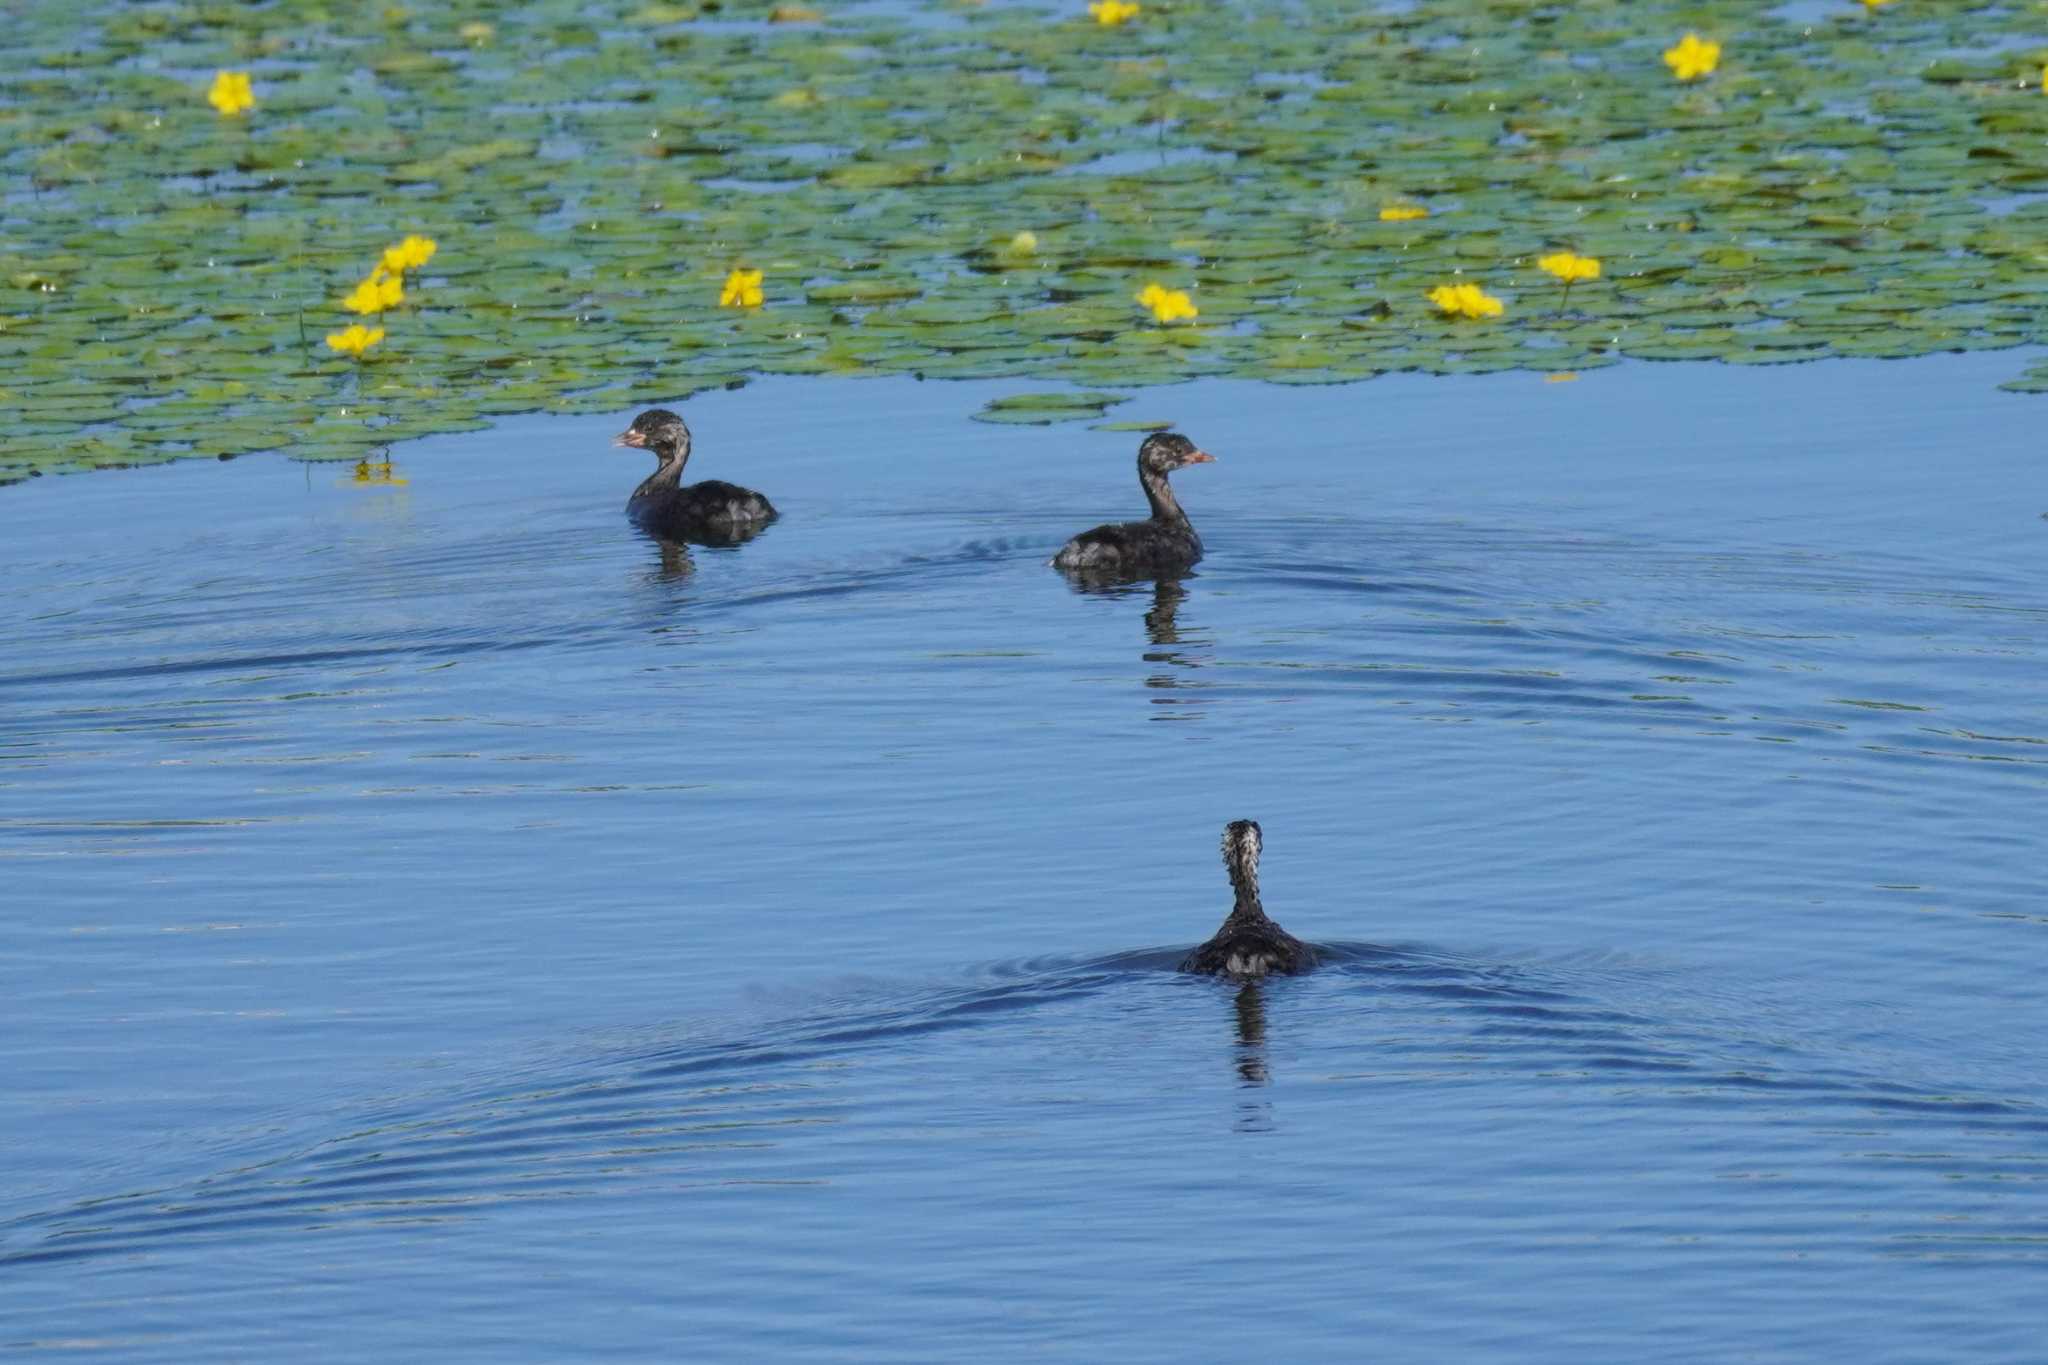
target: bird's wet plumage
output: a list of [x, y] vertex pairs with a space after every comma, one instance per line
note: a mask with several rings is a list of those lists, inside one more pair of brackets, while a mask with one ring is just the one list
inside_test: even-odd
[[1137, 460], [1140, 482], [1153, 512], [1147, 520], [1099, 526], [1071, 538], [1053, 559], [1052, 564], [1066, 573], [1086, 578], [1138, 578], [1188, 569], [1204, 555], [1202, 543], [1171, 490], [1167, 477], [1174, 471], [1192, 464], [1212, 462], [1214, 458], [1177, 433], [1154, 433], [1141, 444]]
[[1263, 833], [1255, 821], [1233, 821], [1223, 832], [1222, 851], [1235, 895], [1233, 908], [1213, 937], [1192, 951], [1180, 964], [1181, 971], [1243, 980], [1306, 971], [1317, 963], [1314, 949], [1286, 932], [1266, 915], [1260, 902], [1257, 873]]
[[657, 470], [636, 488], [627, 505], [628, 516], [644, 530], [662, 539], [717, 544], [735, 544], [757, 534], [778, 516], [774, 506], [759, 492], [716, 479], [683, 486], [680, 479], [691, 453], [691, 435], [680, 416], [666, 409], [651, 409], [641, 413], [613, 444], [652, 451], [658, 459]]

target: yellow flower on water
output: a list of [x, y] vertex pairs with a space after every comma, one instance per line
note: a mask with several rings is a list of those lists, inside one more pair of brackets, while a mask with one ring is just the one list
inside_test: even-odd
[[436, 252], [437, 244], [433, 239], [409, 233], [399, 244], [385, 249], [381, 259], [381, 271], [391, 275], [398, 275], [408, 269], [416, 269], [426, 264]]
[[1715, 41], [1703, 41], [1696, 33], [1687, 32], [1677, 45], [1662, 54], [1664, 62], [1670, 67], [1678, 80], [1689, 82], [1714, 71], [1717, 67], [1722, 45]]
[[1536, 263], [1539, 269], [1554, 276], [1567, 284], [1599, 278], [1601, 273], [1600, 262], [1595, 258], [1580, 256], [1568, 251], [1564, 251], [1540, 257]]
[[1029, 230], [1022, 230], [1015, 234], [1005, 249], [1010, 254], [1024, 256], [1032, 255], [1036, 252], [1039, 244], [1035, 233]]
[[1141, 10], [1141, 5], [1134, 0], [1091, 0], [1086, 9], [1100, 26], [1118, 26], [1137, 16]]
[[326, 345], [335, 351], [359, 358], [367, 350], [381, 341], [387, 335], [382, 327], [366, 328], [360, 323], [351, 325], [343, 331], [326, 335]]
[[719, 301], [720, 307], [756, 308], [763, 304], [764, 298], [761, 284], [764, 276], [761, 270], [747, 270], [743, 268], [734, 268], [729, 274], [723, 286]]
[[1167, 289], [1155, 282], [1148, 285], [1134, 297], [1137, 303], [1151, 311], [1156, 321], [1162, 323], [1195, 318], [1199, 314], [1186, 291]]
[[1385, 222], [1398, 222], [1418, 220], [1429, 217], [1429, 210], [1421, 205], [1409, 203], [1397, 203], [1384, 206], [1379, 210], [1379, 220]]
[[404, 299], [403, 284], [400, 276], [390, 273], [381, 262], [343, 301], [343, 306], [349, 311], [360, 314], [380, 313], [396, 306]]
[[1470, 283], [1441, 285], [1429, 291], [1427, 297], [1447, 315], [1473, 319], [1500, 316], [1505, 310], [1501, 300], [1485, 293], [1479, 285]]
[[223, 116], [237, 116], [255, 105], [249, 73], [220, 70], [208, 90], [207, 99]]
[[1885, 4], [1892, 3], [1892, 0], [1861, 0], [1867, 10], [1874, 10]]

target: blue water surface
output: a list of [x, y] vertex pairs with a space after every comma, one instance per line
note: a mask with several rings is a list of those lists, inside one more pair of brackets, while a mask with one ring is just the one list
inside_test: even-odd
[[[0, 1311], [0, 1353], [138, 1359], [1296, 1359], [1625, 1360], [2030, 1358], [2048, 1317], [2048, 1103], [2039, 848], [2048, 745], [2041, 400], [1994, 392], [2012, 356], [1767, 368], [1629, 365], [1554, 384], [1526, 374], [1322, 388], [1207, 382], [1141, 392], [1114, 417], [1175, 422], [1221, 458], [1177, 479], [1210, 555], [1187, 579], [1081, 593], [1045, 566], [1066, 534], [1140, 509], [1129, 432], [980, 425], [966, 415], [1019, 385], [775, 379], [691, 399], [696, 474], [760, 487], [785, 516], [741, 548], [664, 550], [622, 520], [645, 457], [606, 444], [631, 415], [529, 419], [395, 450], [396, 485], [270, 457], [41, 481], [0, 491]], [[1171, 971], [1229, 906], [1216, 838], [1238, 816], [1264, 824], [1268, 909], [1333, 959], [1315, 975], [1241, 989]]]

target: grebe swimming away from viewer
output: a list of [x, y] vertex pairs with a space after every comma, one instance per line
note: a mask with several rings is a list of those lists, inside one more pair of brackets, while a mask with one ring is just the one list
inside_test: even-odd
[[657, 456], [658, 467], [631, 495], [627, 507], [629, 517], [644, 530], [667, 539], [731, 544], [751, 537], [779, 515], [765, 497], [749, 489], [715, 479], [683, 486], [680, 477], [691, 453], [691, 434], [682, 419], [670, 410], [656, 408], [644, 411], [614, 441], [615, 445], [649, 450]]
[[1052, 560], [1053, 566], [1067, 572], [1089, 576], [1140, 576], [1188, 568], [1202, 557], [1203, 546], [1168, 484], [1168, 474], [1189, 465], [1214, 461], [1215, 457], [1197, 448], [1187, 437], [1174, 433], [1154, 433], [1141, 443], [1137, 462], [1140, 481], [1152, 511], [1148, 520], [1095, 527], [1072, 538]]
[[1233, 908], [1212, 938], [1195, 949], [1180, 965], [1180, 971], [1245, 979], [1306, 971], [1317, 963], [1314, 949], [1289, 934], [1265, 914], [1260, 899], [1256, 873], [1262, 845], [1261, 827], [1254, 821], [1240, 820], [1225, 826], [1221, 847], [1235, 896]]

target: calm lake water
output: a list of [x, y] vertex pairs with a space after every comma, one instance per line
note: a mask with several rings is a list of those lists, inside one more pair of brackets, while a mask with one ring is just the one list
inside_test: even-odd
[[[1019, 385], [777, 380], [691, 400], [696, 474], [755, 485], [785, 513], [757, 542], [665, 559], [621, 514], [650, 461], [606, 444], [628, 417], [527, 420], [398, 450], [399, 488], [271, 458], [51, 480], [0, 491], [0, 887], [0, 1352], [151, 1360], [689, 1358], [2017, 1359], [2037, 1355], [2048, 1318], [2048, 911], [2039, 892], [2048, 738], [2044, 403], [1993, 391], [2012, 355], [1765, 369], [1632, 365], [1553, 385], [1528, 375], [1293, 389], [1218, 382], [1144, 392], [1114, 416], [1174, 421], [1222, 458], [1176, 479], [1211, 553], [1185, 582], [1080, 594], [1044, 564], [1067, 533], [1140, 511], [1130, 434], [972, 424], [964, 414]], [[1229, 907], [1216, 839], [1231, 817], [1264, 823], [1268, 909], [1337, 959], [1312, 976], [1241, 990], [1170, 970]]]

